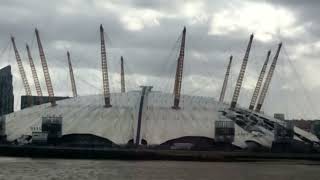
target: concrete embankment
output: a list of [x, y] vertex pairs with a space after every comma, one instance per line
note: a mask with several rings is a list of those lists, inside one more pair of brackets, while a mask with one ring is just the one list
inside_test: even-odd
[[5, 145], [0, 145], [0, 155], [3, 156], [29, 157], [40, 158], [66, 158], [89, 159], [106, 159], [129, 160], [172, 160], [195, 161], [253, 161], [276, 160], [290, 159], [303, 160], [313, 160], [320, 161], [320, 153], [282, 153], [260, 152], [230, 151], [232, 152], [214, 151], [198, 151], [176, 150], [166, 150], [144, 149], [129, 149], [107, 148], [74, 148], [66, 147], [44, 146], [27, 146]]

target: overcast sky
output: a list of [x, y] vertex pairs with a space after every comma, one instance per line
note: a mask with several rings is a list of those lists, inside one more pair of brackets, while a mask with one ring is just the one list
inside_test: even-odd
[[66, 50], [70, 50], [79, 95], [97, 94], [102, 92], [102, 82], [100, 62], [99, 25], [105, 26], [111, 92], [120, 92], [120, 56], [124, 56], [126, 76], [128, 90], [139, 89], [139, 85], [153, 85], [155, 90], [172, 92], [177, 58], [179, 46], [178, 41], [184, 25], [187, 29], [186, 52], [183, 85], [182, 93], [187, 94], [212, 97], [218, 99], [229, 56], [233, 54], [234, 60], [225, 101], [230, 102], [236, 80], [248, 41], [251, 33], [255, 35], [246, 73], [239, 100], [239, 106], [248, 107], [260, 71], [268, 50], [272, 49], [272, 58], [280, 40], [284, 44], [270, 88], [263, 109], [266, 113], [271, 115], [275, 112], [283, 112], [290, 118], [320, 118], [320, 81], [319, 76], [320, 34], [319, 15], [320, 1], [316, 0], [303, 1], [299, 0], [231, 0], [227, 1], [217, 0], [94, 0], [57, 0], [53, 1], [35, 0], [0, 0], [0, 68], [9, 64], [13, 67], [16, 110], [19, 106], [19, 97], [24, 91], [12, 48], [9, 39], [10, 35], [15, 36], [16, 40], [33, 93], [36, 94], [25, 50], [25, 42], [30, 44], [43, 91], [46, 95], [46, 90], [34, 33], [35, 26], [39, 29], [46, 55], [56, 95], [72, 96], [67, 65]]

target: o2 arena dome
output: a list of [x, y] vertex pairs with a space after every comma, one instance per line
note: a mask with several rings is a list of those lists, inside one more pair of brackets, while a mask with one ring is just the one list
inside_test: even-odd
[[[184, 142], [189, 142], [182, 138], [188, 138], [192, 141], [192, 137], [198, 137], [200, 141], [207, 140], [207, 143], [213, 143], [215, 139], [216, 122], [236, 122], [234, 125], [234, 138], [233, 145], [242, 148], [248, 148], [248, 143], [254, 143], [264, 147], [271, 148], [274, 137], [274, 128], [276, 123], [283, 124], [281, 121], [261, 114], [255, 113], [241, 109], [234, 111], [230, 111], [228, 105], [215, 101], [209, 97], [205, 97], [189, 96], [185, 95], [181, 96], [180, 107], [179, 111], [170, 107], [173, 103], [174, 96], [171, 94], [150, 91], [142, 95], [142, 91], [135, 91], [126, 93], [117, 93], [111, 94], [111, 99], [112, 107], [104, 108], [103, 95], [85, 96], [57, 101], [57, 105], [53, 106], [46, 104], [35, 106], [10, 114], [6, 116], [6, 126], [7, 140], [12, 141], [18, 139], [23, 135], [32, 135], [32, 127], [41, 127], [42, 117], [54, 115], [59, 115], [63, 117], [62, 126], [62, 135], [75, 134], [90, 134], [107, 139], [116, 144], [122, 145], [130, 143], [130, 141], [155, 145], [165, 144], [173, 140]], [[316, 143], [320, 141], [312, 134], [304, 131], [298, 128], [294, 127], [294, 139], [301, 141], [312, 142]], [[250, 114], [251, 117], [246, 120], [243, 118]], [[256, 119], [256, 123], [251, 122], [251, 119]], [[143, 102], [141, 104], [141, 96], [144, 96]]]
[[[153, 90], [151, 86], [142, 86], [141, 90], [125, 92], [124, 85], [124, 72], [121, 72], [122, 93], [109, 93], [108, 74], [103, 29], [101, 25], [101, 48], [103, 83], [104, 91], [102, 95], [77, 96], [75, 84], [71, 77], [72, 86], [75, 97], [56, 101], [54, 96], [50, 95], [52, 88], [48, 82], [47, 84], [50, 103], [32, 106], [5, 116], [5, 133], [9, 142], [14, 142], [24, 137], [31, 137], [33, 142], [40, 138], [35, 135], [46, 138], [56, 133], [57, 138], [70, 142], [75, 141], [98, 142], [108, 142], [113, 145], [128, 145], [128, 144], [177, 148], [184, 146], [214, 147], [218, 144], [230, 143], [235, 147], [243, 149], [250, 148], [264, 148], [269, 149], [278, 144], [294, 143], [311, 147], [317, 147], [320, 141], [316, 136], [293, 126], [290, 122], [273, 118], [259, 113], [268, 89], [281, 47], [280, 43], [265, 80], [263, 82], [266, 65], [262, 69], [249, 109], [237, 107], [237, 103], [253, 38], [251, 35], [233, 96], [231, 104], [223, 103], [232, 59], [232, 56], [228, 66], [219, 101], [211, 97], [180, 95], [183, 73], [183, 64], [186, 29], [182, 30], [181, 46], [177, 64], [176, 75], [173, 93], [165, 93]], [[269, 52], [265, 65], [269, 62]], [[50, 117], [57, 121], [51, 121]]]

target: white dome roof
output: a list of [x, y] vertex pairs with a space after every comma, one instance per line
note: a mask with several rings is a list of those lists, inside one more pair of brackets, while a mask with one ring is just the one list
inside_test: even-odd
[[[104, 99], [102, 95], [97, 95], [83, 96], [57, 101], [57, 106], [51, 107], [50, 103], [31, 107], [10, 114], [6, 116], [6, 132], [8, 140], [12, 141], [18, 138], [22, 135], [31, 135], [32, 132], [31, 127], [41, 127], [41, 120], [43, 116], [61, 115], [63, 118], [62, 134], [72, 134], [76, 133], [83, 134], [92, 134], [106, 138], [118, 144], [126, 144], [129, 140], [134, 139], [137, 130], [138, 116], [141, 93], [140, 91], [133, 91], [126, 93], [111, 93], [111, 100], [112, 108], [104, 108]], [[228, 109], [229, 105], [220, 103], [209, 97], [190, 96], [184, 95], [181, 96], [180, 105], [181, 109], [175, 110], [171, 108], [174, 99], [172, 94], [150, 91], [144, 100], [144, 103], [141, 122], [141, 138], [146, 140], [150, 144], [160, 144], [169, 140], [185, 136], [201, 136], [210, 138], [214, 138], [215, 130], [215, 120], [227, 119], [218, 111]], [[246, 147], [245, 140], [253, 140], [265, 146], [270, 147], [273, 139], [272, 136], [257, 137], [247, 132], [236, 125], [235, 128], [235, 144], [241, 147]]]

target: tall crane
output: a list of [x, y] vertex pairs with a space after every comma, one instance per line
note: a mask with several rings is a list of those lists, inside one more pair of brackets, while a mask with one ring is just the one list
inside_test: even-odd
[[182, 83], [183, 69], [184, 58], [185, 48], [186, 29], [186, 27], [185, 26], [182, 32], [182, 36], [180, 48], [180, 51], [178, 59], [176, 72], [174, 88], [174, 105], [171, 107], [174, 109], [178, 109], [180, 108], [179, 105], [181, 90]]
[[225, 95], [228, 82], [228, 80], [230, 72], [232, 61], [233, 56], [230, 56], [229, 63], [227, 67], [227, 68], [223, 84], [219, 100], [219, 102], [223, 102], [224, 100]]
[[49, 97], [49, 101], [50, 101], [52, 106], [55, 106], [56, 104], [56, 102], [54, 96], [54, 92], [52, 84], [48, 67], [45, 55], [40, 38], [39, 33], [40, 32], [36, 29], [35, 28], [35, 32], [37, 40], [37, 41], [39, 52], [40, 57], [42, 66], [45, 79], [47, 89]]
[[241, 88], [243, 80], [245, 73], [246, 68], [249, 56], [252, 43], [254, 35], [252, 33], [250, 37], [250, 38], [245, 54], [241, 67], [240, 71], [236, 84], [232, 99], [231, 105], [230, 108], [235, 108], [237, 103]]
[[125, 93], [125, 80], [124, 67], [123, 56], [121, 56], [121, 93]]
[[262, 68], [256, 84], [256, 87], [255, 87], [253, 95], [249, 106], [249, 110], [253, 110], [257, 100], [262, 84], [266, 70], [269, 59], [271, 53], [270, 49], [267, 54], [267, 56]]
[[30, 65], [31, 69], [34, 82], [37, 94], [37, 95], [41, 97], [42, 96], [43, 96], [41, 88], [38, 77], [34, 63], [30, 50], [28, 44], [26, 44], [26, 48], [27, 52]]
[[100, 25], [100, 29], [101, 47], [101, 56], [102, 68], [103, 86], [104, 97], [105, 103], [105, 107], [111, 107], [110, 101], [111, 101], [109, 86], [108, 72], [107, 63], [106, 49], [105, 47], [104, 30], [102, 24]]
[[282, 43], [279, 43], [278, 48], [274, 57], [268, 73], [265, 81], [261, 92], [258, 101], [258, 103], [255, 109], [256, 112], [260, 112], [262, 106], [264, 102], [268, 89], [270, 85], [271, 80], [276, 66], [278, 58], [282, 45]]
[[31, 91], [25, 71], [22, 63], [21, 58], [18, 51], [16, 46], [14, 37], [12, 36], [11, 35], [11, 39], [13, 46], [15, 55], [19, 70], [23, 83], [25, 90], [27, 96], [31, 96]]
[[72, 87], [73, 97], [77, 97], [78, 96], [77, 91], [75, 80], [74, 76], [73, 69], [72, 65], [69, 51], [67, 51], [67, 57], [69, 69], [71, 84]]

